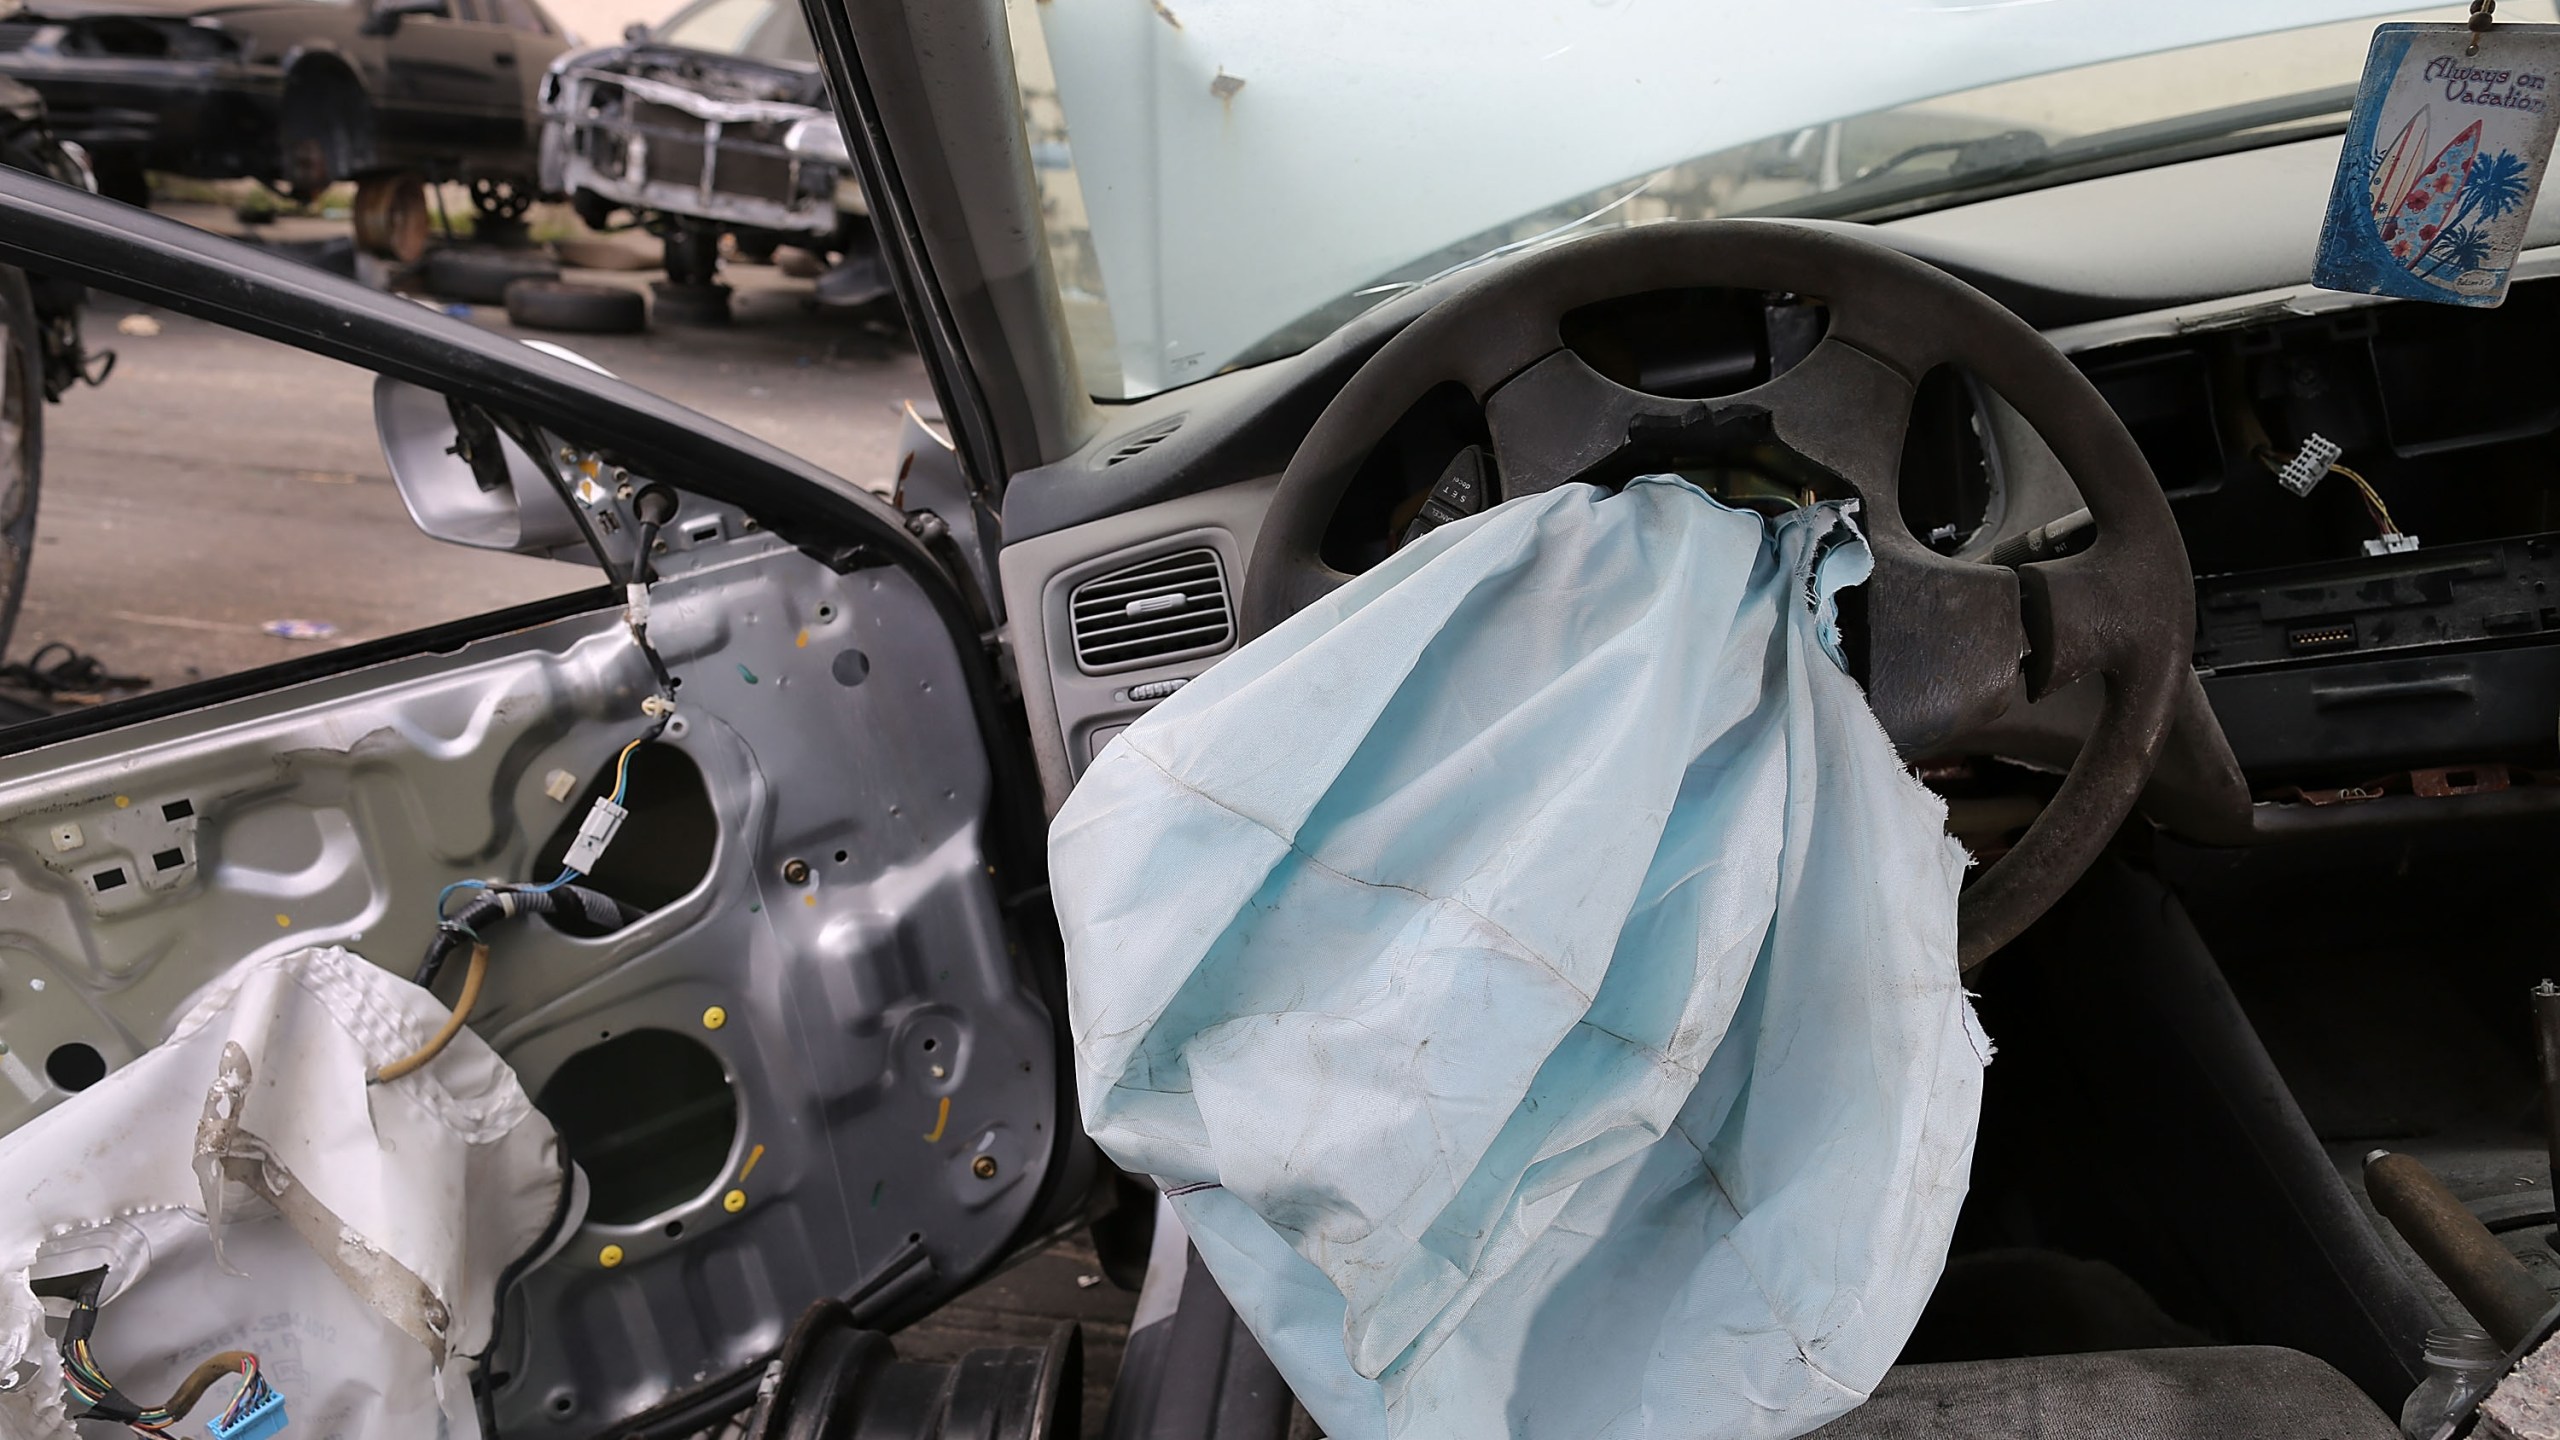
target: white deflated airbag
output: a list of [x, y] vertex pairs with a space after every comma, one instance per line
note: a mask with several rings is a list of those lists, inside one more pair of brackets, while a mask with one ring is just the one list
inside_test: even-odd
[[[29, 1282], [105, 1265], [109, 1275], [91, 1348], [123, 1394], [153, 1404], [213, 1352], [254, 1351], [265, 1379], [285, 1396], [293, 1435], [470, 1437], [479, 1434], [466, 1361], [491, 1343], [498, 1280], [559, 1221], [565, 1174], [556, 1134], [494, 1051], [467, 1029], [428, 1065], [395, 1081], [368, 1086], [367, 1072], [417, 1050], [447, 1015], [431, 994], [335, 946], [244, 962], [200, 993], [163, 1043], [0, 1140], [0, 1380], [0, 1436], [71, 1440], [59, 1356]], [[222, 1384], [188, 1421], [196, 1434], [232, 1387]]]
[[1087, 1129], [1123, 1167], [1159, 1178], [1220, 1284], [1332, 1440], [1412, 1436], [1784, 1437], [1802, 1434], [1862, 1400], [1898, 1353], [1939, 1273], [1969, 1172], [1987, 1044], [1958, 983], [1955, 900], [1965, 854], [1943, 831], [1943, 805], [1908, 775], [1835, 653], [1834, 593], [1867, 574], [1867, 547], [1839, 507], [1818, 505], [1773, 522], [1721, 506], [1681, 480], [1655, 476], [1617, 494], [1571, 485], [1435, 531], [1199, 677], [1105, 749], [1054, 821], [1050, 868], [1068, 953], [1077, 1075]]

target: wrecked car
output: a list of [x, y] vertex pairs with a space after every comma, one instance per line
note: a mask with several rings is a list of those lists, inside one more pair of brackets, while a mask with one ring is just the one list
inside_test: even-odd
[[[5, 361], [0, 363], [0, 434], [6, 453], [0, 457], [0, 659], [6, 658], [33, 551], [40, 488], [44, 407], [78, 384], [102, 384], [113, 365], [113, 353], [89, 354], [82, 335], [81, 310], [87, 292], [76, 280], [56, 278], [42, 270], [0, 269], [0, 335], [5, 335]], [[97, 187], [83, 152], [60, 141], [51, 129], [42, 98], [26, 86], [0, 78], [0, 164], [91, 191]], [[0, 716], [16, 717], [16, 708], [0, 698]]]
[[662, 238], [668, 282], [678, 303], [712, 292], [722, 236], [748, 255], [767, 259], [783, 244], [829, 259], [855, 251], [865, 263], [859, 276], [844, 273], [821, 285], [821, 297], [855, 304], [887, 292], [870, 240], [868, 215], [804, 19], [795, 7], [772, 0], [698, 0], [655, 28], [637, 27], [624, 44], [569, 53], [556, 62], [542, 82], [541, 182], [545, 193], [565, 196], [580, 218], [596, 229], [612, 228], [621, 214]]
[[[1973, 1437], [2494, 1436], [2481, 1397], [2549, 1387], [2560, 1023], [2549, 978], [2560, 816], [2560, 408], [2552, 403], [2560, 218], [2469, 188], [2468, 132], [2439, 116], [2401, 159], [2344, 142], [2380, 7], [2335, 0], [2141, 5], [1713, 7], [1378, 6], [1349, 45], [1333, 12], [1205, 5], [811, 3], [807, 15], [942, 420], [910, 420], [887, 495], [551, 352], [28, 174], [0, 170], [0, 259], [373, 367], [381, 444], [409, 512], [435, 538], [593, 568], [594, 588], [467, 622], [0, 730], [0, 1109], [0, 1267], [0, 1429], [52, 1438], [82, 1415], [163, 1432], [195, 1412], [227, 1440], [401, 1407], [377, 1432], [530, 1436], [1059, 1436], [1079, 1361], [1073, 1330], [944, 1363], [898, 1353], [899, 1331], [1077, 1226], [1142, 1293], [1114, 1396], [1113, 1437], [1392, 1434], [1320, 1382], [1388, 1386], [1420, 1357], [1398, 1348], [1300, 1369], [1229, 1230], [1180, 1223], [1226, 1185], [1120, 1174], [1085, 1132], [1048, 822], [1158, 707], [1228, 685], [1347, 590], [1496, 519], [1690, 486], [1724, 515], [1854, 514], [1874, 569], [1839, 615], [1837, 662], [1971, 858], [1937, 990], [1977, 995], [1987, 1063], [1950, 1234], [1900, 1276], [1927, 1297], [1901, 1344], [1843, 1359], [1819, 1302], [1771, 1384], [1831, 1387], [1822, 1409], [1760, 1406], [1750, 1434]], [[2452, 308], [2311, 284], [2343, 154], [2345, 212], [2501, 207], [2525, 232], [2503, 308]], [[1618, 1385], [1607, 1414], [1543, 1415], [1535, 1388], [1475, 1396], [1522, 1436], [1648, 1433], [1647, 1354], [1573, 1352], [1582, 1314], [1678, 1313], [1647, 1265], [1577, 1271], [1573, 1302], [1483, 1328], [1416, 1304], [1452, 1349], [1485, 1332]], [[1429, 1218], [1401, 1238], [1450, 1273], [1515, 1236]], [[1244, 768], [1283, 772], [1305, 737], [1291, 714], [1263, 719]], [[1787, 1201], [1706, 1175], [1690, 1188], [1747, 1227]], [[1570, 733], [1505, 759], [1525, 776], [1585, 765]], [[2493, 55], [2535, 28], [2482, 15], [2476, 44]], [[1185, 1100], [1174, 1057], [1124, 1088]], [[1816, 1105], [1788, 1143], [1837, 1148]], [[1786, 1250], [1813, 1263], [1851, 1246], [1819, 1233]]]
[[205, 179], [255, 178], [308, 198], [335, 183], [399, 170], [472, 184], [475, 205], [493, 217], [515, 219], [533, 199], [536, 164], [534, 87], [570, 38], [536, 0], [335, 0], [277, 5], [203, 5], [163, 0], [38, 0], [0, 18], [0, 71], [45, 95], [60, 135], [87, 150], [106, 194], [138, 204], [148, 201], [146, 169]]

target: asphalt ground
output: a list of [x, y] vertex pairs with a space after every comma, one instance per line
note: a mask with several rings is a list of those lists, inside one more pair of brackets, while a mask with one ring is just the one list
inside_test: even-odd
[[[75, 389], [46, 410], [38, 538], [10, 659], [56, 641], [97, 657], [109, 671], [170, 686], [458, 618], [597, 583], [594, 571], [559, 562], [466, 549], [429, 540], [408, 519], [375, 442], [370, 372], [100, 292], [83, 320], [88, 343], [118, 354], [106, 385]], [[910, 345], [890, 326], [813, 309], [807, 284], [764, 266], [733, 266], [725, 277], [738, 293], [729, 327], [656, 329], [636, 336], [545, 336], [513, 329], [499, 306], [466, 307], [468, 324], [565, 343], [628, 380], [794, 452], [856, 482], [886, 488], [903, 404], [931, 393]], [[644, 288], [648, 273], [573, 272], [573, 277]]]
[[[598, 584], [592, 568], [432, 542], [412, 525], [375, 442], [371, 373], [110, 295], [95, 294], [83, 324], [89, 344], [118, 354], [110, 380], [46, 408], [38, 536], [23, 609], [6, 659], [20, 660], [57, 641], [162, 689]], [[722, 275], [737, 290], [732, 324], [718, 328], [659, 327], [635, 336], [551, 336], [626, 379], [877, 489], [887, 489], [903, 407], [931, 394], [909, 342], [878, 318], [817, 311], [808, 284], [768, 266], [733, 265]], [[1135, 1297], [1107, 1283], [1082, 1237], [1053, 1246], [896, 1337], [901, 1355], [947, 1361], [978, 1345], [1039, 1344], [1059, 1320], [1079, 1321], [1086, 1341], [1085, 1434], [1098, 1434]], [[324, 221], [292, 220], [260, 231], [287, 240], [344, 231]], [[208, 205], [164, 207], [209, 229], [236, 230], [226, 213]], [[570, 277], [645, 288], [652, 272], [572, 271]], [[466, 322], [517, 336], [500, 307], [469, 307]]]

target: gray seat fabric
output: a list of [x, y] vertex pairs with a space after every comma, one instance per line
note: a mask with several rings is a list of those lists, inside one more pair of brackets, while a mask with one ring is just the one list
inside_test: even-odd
[[2341, 1373], [2306, 1353], [2277, 1347], [2214, 1347], [2146, 1350], [1897, 1366], [1861, 1408], [1813, 1432], [1812, 1440], [2398, 1440], [2398, 1427]]

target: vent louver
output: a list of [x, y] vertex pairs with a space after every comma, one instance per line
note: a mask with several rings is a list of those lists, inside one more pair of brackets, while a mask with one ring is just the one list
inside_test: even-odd
[[1105, 455], [1102, 464], [1106, 469], [1142, 455], [1175, 433], [1186, 417], [1177, 415], [1155, 423], [1119, 440]]
[[1234, 625], [1223, 563], [1215, 549], [1199, 547], [1159, 556], [1106, 573], [1075, 587], [1070, 596], [1070, 628], [1079, 667], [1089, 674], [1101, 674], [1218, 652], [1233, 643]]

